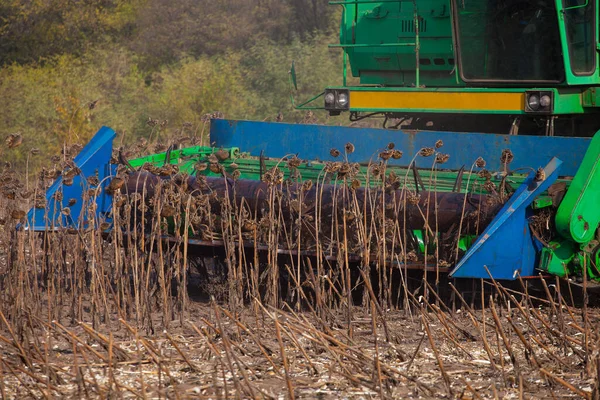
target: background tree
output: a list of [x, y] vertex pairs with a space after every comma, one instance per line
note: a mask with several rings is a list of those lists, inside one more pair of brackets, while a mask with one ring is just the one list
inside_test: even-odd
[[[136, 141], [140, 137], [150, 137], [149, 118], [170, 121], [157, 139], [165, 141], [176, 135], [184, 124], [200, 128], [204, 114], [220, 111], [227, 117], [260, 120], [274, 120], [280, 111], [288, 122], [300, 122], [305, 115], [291, 108], [288, 74], [291, 61], [296, 60], [300, 85], [296, 97], [303, 100], [321, 91], [325, 85], [339, 84], [341, 79], [341, 51], [328, 49], [327, 44], [336, 41], [339, 9], [327, 6], [327, 0], [2, 0], [0, 6], [0, 141], [12, 134], [22, 134], [23, 144], [17, 148], [4, 150], [3, 155], [18, 168], [24, 168], [30, 148], [39, 148], [42, 153], [29, 163], [33, 173], [51, 155], [59, 154], [63, 146], [78, 142], [83, 144], [104, 124], [119, 132], [119, 143]], [[321, 123], [346, 123], [344, 119], [328, 119], [324, 113], [316, 114]]]

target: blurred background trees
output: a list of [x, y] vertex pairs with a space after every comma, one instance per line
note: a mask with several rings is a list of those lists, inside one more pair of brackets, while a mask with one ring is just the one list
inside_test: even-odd
[[[340, 9], [327, 5], [327, 0], [3, 0], [0, 4], [0, 141], [12, 134], [22, 134], [23, 144], [17, 149], [2, 149], [3, 157], [22, 167], [31, 148], [39, 148], [42, 154], [35, 159], [43, 160], [45, 155], [57, 154], [65, 144], [84, 143], [104, 124], [119, 131], [121, 141], [130, 142], [149, 135], [152, 130], [147, 124], [148, 118], [168, 121], [168, 128], [159, 136], [165, 141], [184, 125], [201, 126], [203, 115], [219, 111], [229, 118], [274, 120], [280, 112], [287, 122], [302, 122], [304, 115], [291, 108], [288, 72], [293, 59], [300, 78], [296, 97], [303, 100], [321, 91], [324, 86], [341, 83], [341, 51], [328, 49], [327, 44], [336, 42]], [[320, 123], [333, 123], [323, 114], [316, 114]], [[35, 170], [40, 161], [31, 159], [30, 170]], [[335, 123], [346, 123], [346, 119], [340, 117]]]

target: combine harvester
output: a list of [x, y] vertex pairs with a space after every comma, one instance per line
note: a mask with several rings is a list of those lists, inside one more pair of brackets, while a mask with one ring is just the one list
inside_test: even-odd
[[[523, 277], [556, 276], [591, 286], [600, 279], [600, 169], [600, 78], [598, 64], [598, 0], [485, 1], [445, 0], [394, 1], [347, 0], [330, 2], [343, 8], [339, 45], [343, 53], [343, 86], [326, 88], [321, 94], [295, 108], [303, 110], [324, 109], [331, 115], [349, 114], [351, 121], [381, 117], [384, 129], [356, 128], [212, 119], [209, 147], [170, 148], [167, 152], [130, 160], [111, 148], [115, 132], [103, 127], [28, 214], [28, 229], [47, 231], [66, 227], [77, 230], [99, 225], [109, 236], [125, 225], [149, 234], [152, 227], [163, 227], [162, 239], [185, 244], [186, 253], [198, 256], [206, 272], [221, 264], [231, 273], [244, 273], [238, 265], [278, 266], [284, 275], [299, 282], [316, 271], [327, 279], [366, 279], [366, 274], [378, 276], [381, 284], [413, 272], [429, 278], [475, 278], [513, 280]], [[290, 71], [290, 87], [297, 88], [294, 66]], [[356, 85], [348, 85], [349, 71]]]

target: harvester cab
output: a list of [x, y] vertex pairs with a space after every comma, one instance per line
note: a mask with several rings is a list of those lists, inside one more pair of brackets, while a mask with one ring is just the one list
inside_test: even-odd
[[[165, 241], [186, 242], [202, 254], [217, 254], [230, 269], [243, 260], [285, 272], [291, 264], [298, 273], [294, 280], [313, 275], [313, 268], [348, 283], [342, 271], [355, 271], [364, 282], [366, 270], [373, 266], [384, 277], [416, 271], [439, 282], [440, 276], [510, 280], [541, 275], [582, 280], [600, 280], [600, 246], [598, 237], [600, 189], [600, 139], [598, 53], [597, 0], [489, 1], [439, 0], [417, 1], [381, 1], [351, 0], [330, 2], [343, 8], [339, 45], [343, 52], [343, 86], [329, 87], [297, 109], [323, 109], [332, 115], [347, 113], [353, 122], [380, 114], [399, 130], [212, 119], [209, 146], [194, 146], [124, 161], [121, 157], [111, 157], [114, 132], [105, 127], [84, 149], [76, 162], [77, 182], [63, 175], [29, 214], [26, 228], [43, 231], [60, 227], [83, 230], [96, 225], [106, 232], [146, 228], [139, 221], [161, 228]], [[77, 192], [95, 207], [63, 212]], [[290, 87], [297, 88], [295, 66], [290, 69]], [[349, 86], [349, 72], [358, 83]], [[322, 106], [311, 105], [317, 99], [324, 101]]]
[[[452, 0], [404, 1], [379, 1], [350, 0], [329, 2], [342, 7], [340, 43], [332, 45], [343, 50], [343, 85], [326, 88], [323, 94], [323, 108], [333, 115], [348, 113], [353, 121], [375, 116], [385, 117], [384, 126], [451, 131], [576, 136], [590, 136], [600, 129], [597, 89], [600, 84], [597, 47], [597, 0], [471, 1]], [[349, 84], [350, 76], [357, 84]]]

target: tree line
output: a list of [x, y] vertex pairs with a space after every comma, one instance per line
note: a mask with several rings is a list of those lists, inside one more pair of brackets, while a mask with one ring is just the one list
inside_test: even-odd
[[[104, 124], [116, 129], [120, 136], [120, 143], [131, 143], [150, 134], [149, 120], [169, 121], [154, 138], [166, 142], [186, 126], [201, 127], [205, 114], [218, 111], [231, 118], [265, 120], [274, 120], [279, 114], [287, 122], [301, 122], [306, 115], [292, 110], [288, 72], [290, 64], [294, 59], [301, 79], [297, 98], [305, 99], [321, 91], [325, 85], [341, 84], [341, 52], [327, 48], [327, 44], [336, 41], [340, 11], [322, 0], [5, 0], [0, 5], [0, 139], [19, 134], [23, 141], [21, 147], [2, 150], [16, 167], [36, 171], [48, 156], [59, 153], [65, 144], [84, 143]], [[316, 121], [327, 122], [325, 114], [316, 113]], [[40, 149], [39, 156], [32, 157], [31, 148]]]

